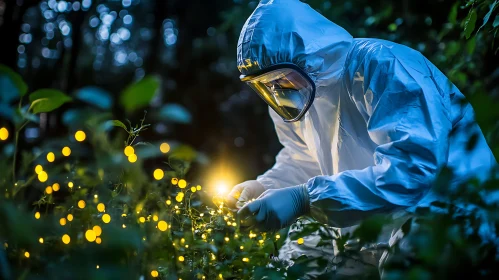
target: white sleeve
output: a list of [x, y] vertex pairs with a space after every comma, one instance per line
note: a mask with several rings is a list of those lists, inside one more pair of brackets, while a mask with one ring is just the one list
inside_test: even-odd
[[318, 164], [311, 155], [308, 148], [298, 130], [298, 123], [285, 123], [273, 110], [269, 108], [270, 115], [274, 123], [276, 132], [280, 142], [284, 146], [278, 154], [276, 158], [276, 162], [274, 166], [262, 175], [256, 179], [267, 189], [280, 188], [294, 186], [305, 183], [311, 178], [321, 174]]
[[[365, 217], [377, 213], [385, 213], [414, 206], [427, 194], [441, 166], [446, 163], [448, 152], [448, 139], [452, 127], [447, 106], [446, 96], [442, 96], [432, 78], [404, 65], [397, 59], [391, 59], [381, 63], [370, 62], [372, 66], [362, 80], [365, 91], [358, 93], [357, 104], [360, 110], [368, 112], [367, 128], [371, 140], [378, 145], [374, 153], [374, 165], [361, 170], [349, 170], [330, 176], [318, 176], [309, 180], [307, 184], [311, 205], [320, 209], [327, 218], [330, 225], [338, 227], [346, 227], [356, 224]], [[364, 98], [368, 93], [371, 98]]]

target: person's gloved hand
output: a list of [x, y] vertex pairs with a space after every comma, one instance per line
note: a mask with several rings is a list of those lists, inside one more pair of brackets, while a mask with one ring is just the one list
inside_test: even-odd
[[264, 186], [255, 180], [250, 180], [237, 185], [233, 187], [231, 191], [225, 198], [226, 203], [229, 208], [238, 209], [244, 206], [244, 204], [248, 202], [253, 199], [255, 199], [261, 195], [265, 190]]
[[299, 217], [310, 212], [310, 204], [308, 191], [305, 185], [298, 186], [279, 189], [271, 189], [266, 191], [254, 201], [247, 204], [237, 212], [241, 227], [249, 229], [255, 229], [261, 231], [266, 231], [277, 230], [290, 225]]

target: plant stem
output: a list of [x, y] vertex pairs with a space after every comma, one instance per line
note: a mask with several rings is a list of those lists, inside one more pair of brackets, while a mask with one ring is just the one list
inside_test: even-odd
[[16, 181], [16, 163], [18, 146], [19, 138], [19, 134], [22, 129], [27, 125], [29, 121], [27, 121], [23, 123], [20, 128], [16, 130], [15, 139], [15, 145], [13, 157], [13, 164], [12, 168], [13, 176], [13, 182], [15, 185]]

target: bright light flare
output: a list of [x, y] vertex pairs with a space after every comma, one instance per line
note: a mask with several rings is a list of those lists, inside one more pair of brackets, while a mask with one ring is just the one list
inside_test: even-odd
[[227, 182], [220, 180], [215, 183], [215, 186], [217, 194], [220, 195], [227, 194], [229, 190], [229, 187]]

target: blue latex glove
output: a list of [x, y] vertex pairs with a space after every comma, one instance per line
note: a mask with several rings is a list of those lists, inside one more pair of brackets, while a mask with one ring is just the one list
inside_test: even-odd
[[305, 185], [298, 186], [279, 189], [270, 189], [261, 194], [255, 201], [247, 204], [238, 211], [238, 218], [242, 228], [251, 229], [261, 231], [269, 231], [281, 229], [292, 224], [299, 217], [310, 212], [310, 206], [308, 190]]

